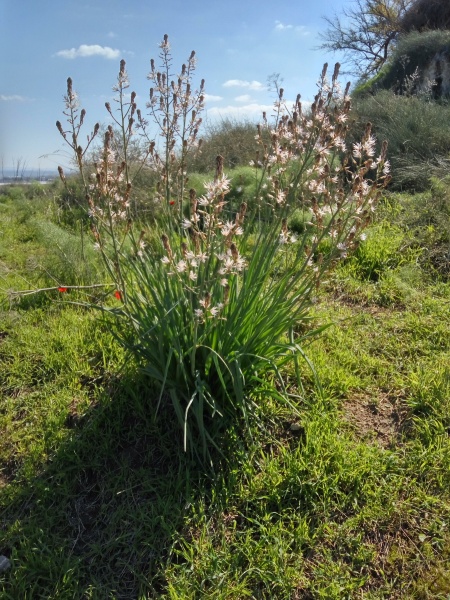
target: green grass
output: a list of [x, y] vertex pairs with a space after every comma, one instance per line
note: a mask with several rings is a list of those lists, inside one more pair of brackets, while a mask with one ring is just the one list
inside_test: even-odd
[[[104, 275], [85, 224], [80, 220], [76, 220], [70, 229], [61, 221], [58, 206], [51, 189], [42, 191], [39, 187], [34, 198], [27, 197], [28, 190], [13, 187], [8, 194], [0, 195], [0, 292], [6, 293], [10, 290], [33, 289], [61, 285], [86, 285], [101, 282]], [[24, 302], [42, 302], [44, 297], [31, 299], [27, 298]]]
[[[0, 576], [0, 599], [6, 599], [214, 599], [448, 599], [450, 591], [450, 284], [422, 260], [420, 236], [414, 246], [398, 212], [389, 216], [391, 227], [378, 223], [356, 256], [338, 270], [318, 294], [311, 326], [334, 322], [307, 350], [320, 378], [321, 390], [308, 369], [303, 370], [304, 394], [298, 406], [300, 417], [277, 405], [262, 385], [252, 398], [259, 408], [258, 422], [250, 423], [251, 435], [238, 424], [221, 440], [228, 461], [217, 459], [215, 473], [208, 472], [182, 452], [182, 438], [168, 401], [154, 418], [155, 393], [115, 344], [105, 324], [95, 314], [47, 295], [45, 301], [2, 302], [0, 316], [0, 554], [11, 559], [12, 568]], [[30, 221], [25, 207], [13, 211], [15, 199], [0, 203], [2, 240], [0, 259], [6, 287], [17, 286], [28, 273], [26, 258], [31, 252], [48, 256], [44, 238], [22, 235]], [[42, 201], [32, 219], [57, 223]], [[286, 384], [294, 386], [295, 376], [285, 372]], [[412, 199], [404, 197], [406, 211]]]

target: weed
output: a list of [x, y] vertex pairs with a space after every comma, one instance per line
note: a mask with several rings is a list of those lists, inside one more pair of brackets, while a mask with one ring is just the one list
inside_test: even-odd
[[[362, 141], [354, 144], [352, 155], [340, 164], [337, 156], [344, 150], [349, 109], [348, 86], [343, 94], [338, 83], [338, 64], [329, 83], [324, 67], [311, 115], [303, 115], [299, 95], [292, 110], [285, 105], [282, 88], [277, 101], [275, 123], [258, 125], [259, 154], [253, 164], [255, 171], [251, 202], [241, 202], [234, 213], [226, 215], [224, 207], [234, 205], [230, 179], [224, 174], [224, 158], [217, 156], [214, 181], [205, 184], [205, 192], [199, 199], [194, 188], [189, 189], [189, 205], [185, 208], [186, 170], [188, 151], [196, 146], [203, 104], [204, 80], [196, 91], [191, 85], [196, 65], [194, 51], [176, 76], [172, 74], [172, 57], [167, 35], [160, 44], [160, 71], [151, 60], [149, 114], [160, 127], [164, 146], [159, 150], [151, 139], [145, 156], [158, 174], [157, 197], [161, 207], [158, 222], [162, 244], [160, 251], [147, 243], [145, 227], [138, 233], [130, 212], [133, 205], [132, 178], [127, 156], [136, 121], [142, 136], [147, 136], [147, 122], [136, 105], [134, 91], [129, 102], [124, 92], [130, 85], [123, 60], [116, 84], [117, 117], [108, 103], [107, 109], [119, 128], [122, 161], [117, 154], [112, 126], [105, 134], [101, 159], [95, 166], [94, 184], [86, 187], [95, 242], [124, 305], [109, 311], [117, 338], [140, 363], [142, 370], [161, 386], [156, 411], [167, 394], [170, 398], [184, 435], [184, 446], [196, 451], [198, 434], [204, 457], [220, 426], [241, 417], [247, 423], [254, 411], [246, 393], [270, 373], [276, 373], [283, 392], [271, 391], [281, 402], [290, 402], [278, 370], [286, 363], [303, 357], [302, 338], [294, 339], [293, 328], [307, 317], [312, 295], [326, 270], [358, 245], [360, 232], [367, 224], [389, 171], [385, 144], [379, 157], [375, 158], [375, 141], [368, 123]], [[77, 141], [84, 118], [69, 77], [65, 103], [72, 140], [68, 142], [76, 154], [82, 177], [86, 171], [83, 159], [97, 129], [97, 125], [84, 150]], [[311, 228], [298, 239], [287, 229], [290, 213], [307, 202], [311, 213]], [[57, 127], [67, 142], [67, 135], [58, 121]]]

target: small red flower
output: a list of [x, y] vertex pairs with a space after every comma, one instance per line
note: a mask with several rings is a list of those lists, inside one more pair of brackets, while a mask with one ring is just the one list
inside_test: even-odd
[[121, 292], [118, 290], [117, 289], [114, 293], [114, 295], [117, 300], [121, 300], [122, 298]]
[[67, 291], [67, 287], [61, 287], [63, 286], [59, 287], [58, 286], [58, 291], [61, 293], [66, 293]]
[[168, 203], [172, 206], [176, 203], [174, 202], [176, 201], [172, 200]]

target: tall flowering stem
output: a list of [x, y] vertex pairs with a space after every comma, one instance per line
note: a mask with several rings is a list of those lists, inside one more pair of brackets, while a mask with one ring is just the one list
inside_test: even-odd
[[[205, 81], [202, 79], [198, 88], [194, 88], [193, 82], [196, 66], [195, 50], [191, 52], [187, 61], [183, 64], [178, 74], [173, 74], [171, 47], [166, 34], [160, 44], [159, 69], [153, 58], [150, 62], [150, 71], [148, 75], [151, 84], [147, 106], [154, 121], [158, 127], [163, 146], [161, 151], [164, 157], [160, 172], [160, 197], [167, 215], [169, 226], [173, 226], [173, 210], [168, 210], [172, 202], [177, 203], [178, 228], [183, 220], [183, 204], [186, 180], [186, 159], [189, 152], [198, 147], [201, 142], [198, 137], [199, 129], [202, 122], [201, 113], [204, 106], [204, 91]], [[145, 132], [145, 124], [141, 119], [139, 124]]]
[[[60, 121], [56, 122], [57, 129], [71, 149], [77, 166], [82, 177], [84, 184], [86, 184], [84, 165], [84, 158], [91, 144], [97, 135], [100, 127], [99, 123], [95, 124], [93, 131], [87, 138], [87, 143], [84, 148], [80, 145], [79, 138], [80, 130], [83, 125], [86, 114], [84, 109], [79, 110], [79, 99], [77, 94], [73, 89], [73, 83], [70, 77], [67, 80], [67, 91], [64, 97], [65, 109], [63, 112], [66, 118], [68, 129], [64, 129]], [[61, 167], [58, 167], [59, 173], [62, 180], [65, 181], [64, 173]]]

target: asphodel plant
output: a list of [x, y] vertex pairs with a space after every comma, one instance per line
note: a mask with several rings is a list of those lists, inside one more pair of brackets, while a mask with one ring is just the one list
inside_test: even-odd
[[[324, 274], [359, 244], [390, 173], [384, 143], [378, 155], [369, 123], [361, 141], [349, 148], [346, 143], [351, 106], [348, 85], [342, 92], [338, 80], [339, 65], [328, 81], [326, 65], [318, 82], [318, 92], [311, 107], [303, 111], [299, 95], [291, 107], [284, 99], [284, 90], [279, 88], [272, 118], [264, 114], [255, 129], [255, 173], [258, 183], [256, 195], [233, 209], [228, 201], [230, 178], [223, 170], [223, 157], [216, 157], [216, 170], [200, 195], [189, 185], [186, 155], [199, 149], [198, 135], [204, 98], [204, 80], [194, 87], [195, 55], [193, 51], [177, 75], [172, 75], [172, 58], [168, 39], [166, 35], [160, 45], [160, 69], [151, 61], [149, 78], [151, 83], [146, 117], [136, 106], [136, 93], [124, 94], [129, 84], [124, 61], [120, 61], [115, 112], [109, 103], [106, 107], [117, 127], [109, 126], [90, 179], [86, 178], [85, 150], [78, 145], [78, 135], [85, 113], [77, 119], [77, 99], [70, 84], [65, 101], [71, 135], [57, 126], [73, 151], [80, 171], [85, 177], [87, 205], [94, 242], [105, 262], [120, 298], [121, 306], [106, 302], [102, 309], [111, 318], [116, 339], [134, 356], [136, 363], [154, 385], [149, 394], [149, 410], [157, 412], [162, 403], [171, 403], [185, 448], [206, 456], [222, 427], [248, 422], [258, 415], [256, 401], [258, 389], [295, 410], [300, 397], [288, 393], [283, 382], [284, 370], [304, 356], [304, 338], [320, 333], [302, 327]], [[126, 152], [134, 135], [145, 141], [141, 162], [155, 174], [155, 186], [148, 192], [159, 209], [151, 221], [142, 220], [133, 203], [133, 171]], [[289, 229], [290, 215], [295, 211], [305, 211], [305, 232], [296, 237]], [[151, 124], [158, 126], [158, 136], [150, 137]]]

